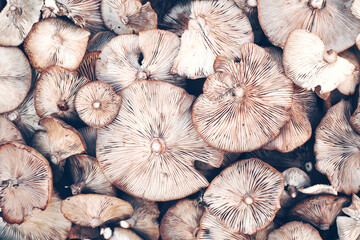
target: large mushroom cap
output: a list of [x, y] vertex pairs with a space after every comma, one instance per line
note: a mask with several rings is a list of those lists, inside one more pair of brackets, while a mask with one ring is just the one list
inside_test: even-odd
[[51, 199], [52, 185], [52, 173], [49, 164], [45, 158], [35, 150], [27, 146], [14, 142], [2, 145], [0, 145], [0, 165], [1, 197], [0, 202], [1, 212], [1, 216], [7, 223], [22, 223], [27, 216], [31, 215], [34, 208], [45, 209]]
[[268, 225], [274, 218], [276, 213], [280, 208], [280, 199], [284, 186], [284, 180], [282, 174], [267, 164], [256, 158], [239, 161], [231, 165], [221, 172], [211, 183], [204, 195], [204, 201], [210, 213], [214, 215], [218, 220], [232, 231], [248, 234], [252, 234]]
[[360, 163], [358, 157], [360, 153], [360, 137], [351, 126], [349, 121], [351, 114], [351, 104], [348, 102], [343, 100], [331, 108], [330, 108], [316, 130], [316, 138], [314, 148], [316, 156], [316, 167], [318, 171], [326, 175], [331, 183], [337, 191], [347, 193], [345, 194], [358, 193], [360, 186], [360, 174], [358, 170]]
[[102, 170], [111, 183], [122, 190], [132, 195], [152, 201], [165, 201], [182, 198], [191, 194], [208, 185], [207, 181], [194, 167], [194, 161], [199, 160], [219, 168], [223, 158], [223, 153], [207, 145], [196, 132], [191, 121], [191, 106], [194, 98], [187, 94], [185, 90], [168, 83], [159, 81], [138, 81], [123, 90], [121, 94], [123, 101], [119, 114], [112, 124], [106, 127], [99, 129], [96, 144], [96, 153]]
[[59, 18], [49, 18], [35, 24], [25, 41], [24, 46], [25, 51], [29, 57], [31, 63], [40, 72], [52, 65], [56, 65], [75, 70], [79, 65], [85, 53], [90, 33], [86, 30], [78, 27], [66, 21]]
[[360, 199], [357, 195], [353, 194], [352, 198], [352, 202], [350, 206], [342, 209], [343, 212], [350, 216], [351, 217], [341, 216], [337, 217], [336, 222], [337, 224], [338, 234], [341, 240], [356, 240], [359, 238], [360, 234]]
[[26, 57], [21, 50], [15, 47], [0, 47], [0, 89], [0, 113], [8, 112], [18, 107], [25, 98], [30, 88], [31, 84], [31, 78], [32, 74], [29, 62]]
[[0, 135], [0, 144], [2, 144], [14, 141], [23, 144], [25, 144], [25, 142], [20, 132], [14, 124], [6, 118], [2, 116], [0, 116], [0, 130], [1, 128]]
[[268, 237], [268, 240], [322, 240], [322, 239], [318, 231], [311, 226], [311, 225], [300, 222], [294, 221], [286, 224], [270, 233]]
[[297, 1], [291, 0], [285, 0], [281, 1], [273, 0], [258, 0], [258, 4], [259, 20], [263, 30], [271, 42], [275, 45], [283, 47], [287, 38], [292, 31], [296, 29], [305, 29], [312, 32], [320, 37], [324, 42], [328, 50], [332, 49], [338, 53], [354, 45], [357, 34], [360, 32], [360, 20], [351, 14], [350, 9], [352, 0], [346, 0], [342, 1], [334, 0], [301, 0]]
[[301, 29], [293, 31], [289, 36], [284, 47], [283, 62], [286, 75], [296, 84], [305, 89], [314, 90], [318, 86], [322, 87], [320, 93], [327, 93], [337, 88], [339, 84], [340, 84], [351, 76], [354, 78], [354, 74], [355, 66], [347, 60], [338, 56], [333, 50], [327, 51], [325, 46], [320, 37], [314, 34]]
[[[24, 40], [30, 31], [34, 23], [35, 23], [39, 20], [43, 3], [43, 0], [29, 0], [25, 1], [21, 0], [7, 0], [3, 9], [1, 9], [0, 16], [0, 46], [17, 46], [21, 44]], [[2, 56], [6, 56], [4, 55], [0, 54]]]
[[280, 129], [290, 120], [290, 115], [289, 111], [292, 103], [293, 87], [293, 83], [284, 75], [282, 70], [279, 65], [271, 56], [267, 51], [256, 45], [251, 43], [246, 43], [241, 46], [241, 62], [237, 63], [227, 60], [223, 57], [218, 57], [214, 64], [216, 73], [209, 76], [204, 85], [204, 94], [200, 95], [194, 104], [193, 109], [193, 121], [196, 129], [206, 142], [213, 146], [227, 151], [238, 152], [243, 152], [255, 150], [266, 144], [280, 133]]
[[89, 194], [82, 194], [70, 197], [62, 201], [61, 207], [61, 211], [66, 218], [72, 222], [81, 226], [89, 226], [93, 228], [100, 226], [106, 223], [127, 218], [132, 214], [133, 210], [131, 204], [118, 198], [110, 196], [105, 195]]

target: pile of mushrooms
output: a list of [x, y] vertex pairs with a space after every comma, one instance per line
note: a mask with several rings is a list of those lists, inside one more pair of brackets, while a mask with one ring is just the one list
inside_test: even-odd
[[154, 0], [0, 0], [0, 239], [43, 240], [57, 239], [204, 240], [304, 240], [325, 239], [356, 240], [360, 238], [360, 118], [360, 1], [356, 0], [182, 0], [176, 1]]

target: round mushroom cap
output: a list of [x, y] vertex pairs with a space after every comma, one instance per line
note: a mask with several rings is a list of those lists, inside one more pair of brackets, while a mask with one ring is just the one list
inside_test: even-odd
[[104, 23], [106, 27], [110, 30], [114, 32], [118, 35], [125, 34], [138, 33], [142, 31], [149, 30], [157, 28], [157, 15], [152, 8], [150, 2], [145, 3], [147, 4], [142, 5], [140, 0], [101, 0], [101, 12]]
[[30, 66], [29, 62], [26, 57], [21, 50], [15, 47], [0, 47], [0, 83], [0, 113], [8, 112], [18, 107], [25, 98], [30, 88], [32, 75]]
[[281, 1], [273, 0], [258, 0], [258, 12], [260, 24], [270, 42], [277, 46], [284, 47], [286, 40], [290, 33], [296, 29], [305, 29], [319, 36], [325, 43], [327, 50], [331, 49], [337, 52], [340, 52], [354, 45], [357, 34], [360, 32], [360, 20], [351, 14], [350, 7], [353, 0], [346, 0], [342, 1], [334, 0], [285, 0]]
[[41, 117], [46, 115], [50, 115], [66, 120], [74, 121], [78, 120], [78, 115], [76, 111], [74, 102], [76, 94], [80, 87], [81, 87], [90, 81], [86, 77], [80, 76], [75, 72], [59, 66], [51, 66], [44, 71], [38, 81], [36, 86], [34, 102], [37, 114]]
[[311, 225], [300, 222], [295, 221], [291, 222], [290, 222], [275, 230], [268, 235], [268, 240], [322, 240], [322, 239], [318, 231], [311, 226]]
[[352, 112], [351, 105], [349, 102], [343, 100], [332, 107], [331, 107], [316, 129], [314, 150], [316, 157], [316, 169], [327, 176], [331, 184], [335, 189], [336, 191], [346, 193], [344, 194], [358, 193], [360, 186], [360, 173], [357, 168], [360, 168], [360, 162], [357, 160], [360, 153], [360, 137], [351, 126], [349, 120]]
[[0, 116], [0, 130], [1, 128], [0, 135], [0, 145], [6, 143], [14, 141], [22, 144], [25, 144], [25, 142], [21, 134], [21, 133], [13, 123], [3, 116]]
[[73, 24], [59, 18], [48, 18], [34, 25], [31, 31], [25, 41], [24, 48], [29, 58], [31, 63], [37, 70], [41, 72], [51, 65], [56, 65], [75, 70], [79, 65], [85, 53], [90, 34], [87, 30], [78, 27]]
[[253, 234], [257, 231], [267, 226], [274, 218], [276, 213], [280, 208], [280, 198], [284, 188], [284, 180], [282, 174], [269, 165], [258, 159], [250, 159], [239, 161], [231, 165], [221, 172], [211, 183], [204, 195], [204, 201], [209, 212], [216, 217], [219, 222], [223, 224], [232, 231], [247, 234]]
[[0, 201], [1, 213], [1, 217], [7, 222], [11, 224], [15, 223], [19, 224], [23, 222], [27, 216], [31, 215], [34, 209], [45, 209], [51, 199], [52, 185], [52, 173], [48, 162], [44, 157], [31, 147], [14, 142], [0, 145], [0, 165], [1, 197]]
[[280, 129], [290, 120], [290, 108], [292, 103], [293, 89], [293, 83], [284, 75], [282, 70], [279, 65], [271, 56], [267, 51], [256, 45], [251, 43], [246, 43], [241, 46], [241, 53], [240, 64], [227, 60], [222, 57], [218, 57], [214, 64], [217, 72], [209, 76], [206, 81], [203, 88], [204, 94], [200, 95], [194, 104], [193, 109], [193, 120], [195, 128], [206, 142], [215, 147], [224, 150], [234, 152], [244, 152], [256, 150], [266, 144], [280, 133]]
[[183, 240], [194, 240], [196, 237], [199, 229], [200, 221], [204, 210], [197, 200], [183, 199], [178, 202], [167, 211], [163, 217], [161, 221], [160, 228], [161, 238], [164, 240], [182, 239]]
[[61, 211], [66, 218], [72, 222], [81, 226], [88, 226], [94, 228], [102, 225], [106, 223], [113, 222], [119, 220], [128, 218], [133, 213], [133, 209], [130, 203], [115, 197], [105, 195], [91, 194], [80, 194], [75, 196], [69, 197], [62, 201], [61, 207]]
[[[43, 0], [29, 0], [25, 1], [21, 0], [7, 0], [3, 9], [1, 9], [0, 16], [0, 46], [17, 46], [21, 44], [24, 40], [30, 31], [34, 23], [38, 22], [40, 17]], [[2, 56], [7, 56], [4, 54], [0, 54]]]
[[297, 29], [290, 34], [285, 44], [283, 56], [283, 63], [286, 76], [290, 78], [294, 83], [303, 88], [314, 91], [317, 86], [321, 87], [320, 94], [327, 93], [335, 89], [344, 81], [350, 78], [350, 77], [355, 78], [354, 72], [355, 70], [355, 66], [347, 60], [337, 55], [337, 53], [332, 50], [327, 51], [326, 47], [321, 38], [314, 34], [302, 29]]
[[82, 120], [89, 126], [97, 128], [105, 127], [106, 126], [113, 122], [116, 117], [117, 116], [121, 106], [121, 97], [115, 93], [112, 87], [104, 82], [100, 81], [92, 81], [80, 87], [76, 94], [75, 100], [74, 102], [75, 108], [81, 120]]
[[98, 129], [96, 145], [96, 154], [102, 170], [111, 183], [120, 189], [134, 196], [153, 201], [167, 201], [182, 198], [196, 192], [202, 188], [208, 186], [208, 181], [195, 169], [194, 164], [196, 160], [205, 162], [216, 167], [220, 166], [223, 159], [223, 152], [207, 145], [194, 129], [191, 119], [191, 106], [194, 99], [183, 89], [162, 81], [138, 81], [121, 91], [123, 102], [117, 118], [111, 124], [106, 127]]

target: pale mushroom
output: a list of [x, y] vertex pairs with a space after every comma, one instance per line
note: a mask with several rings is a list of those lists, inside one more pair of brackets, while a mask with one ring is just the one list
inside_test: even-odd
[[353, 51], [349, 50], [346, 50], [346, 51], [339, 53], [339, 56], [346, 59], [350, 62], [355, 66], [355, 71], [353, 72], [354, 76], [351, 76], [340, 84], [337, 89], [343, 94], [346, 95], [351, 95], [355, 93], [356, 88], [360, 81], [359, 70], [360, 72], [360, 63], [356, 55]]
[[322, 239], [318, 231], [311, 226], [311, 225], [296, 221], [294, 221], [286, 224], [270, 233], [268, 237], [268, 240], [322, 240]]
[[350, 206], [346, 208], [343, 208], [342, 211], [351, 217], [343, 216], [338, 216], [336, 220], [338, 233], [340, 240], [357, 240], [360, 236], [360, 199], [357, 195], [353, 194], [352, 198], [352, 202]]
[[0, 116], [0, 130], [1, 128], [0, 135], [0, 145], [6, 143], [14, 141], [22, 144], [25, 144], [25, 142], [20, 132], [14, 124], [6, 118], [2, 116]]

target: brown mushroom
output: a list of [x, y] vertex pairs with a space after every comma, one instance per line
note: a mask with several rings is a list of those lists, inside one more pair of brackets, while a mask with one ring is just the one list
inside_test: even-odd
[[61, 211], [66, 218], [72, 222], [81, 226], [88, 226], [94, 228], [102, 225], [106, 223], [113, 222], [119, 220], [128, 218], [132, 214], [133, 210], [131, 204], [118, 198], [110, 196], [105, 195], [89, 194], [80, 194], [75, 196], [69, 197], [62, 201], [61, 207]]
[[76, 94], [74, 104], [77, 112], [81, 120], [83, 120], [87, 125], [95, 128], [99, 128], [104, 127], [112, 123], [118, 114], [121, 104], [121, 97], [115, 93], [112, 87], [104, 82], [100, 81], [92, 81], [80, 87]]
[[117, 35], [110, 31], [102, 31], [104, 32], [99, 32], [92, 36], [89, 41], [88, 43], [87, 50], [86, 50], [88, 53], [91, 52], [101, 51], [102, 47], [112, 39], [117, 36]]
[[294, 221], [286, 224], [270, 233], [268, 237], [268, 240], [322, 240], [322, 239], [318, 231], [311, 226], [311, 225], [300, 222]]
[[99, 228], [86, 227], [78, 225], [74, 225], [71, 229], [70, 233], [69, 234], [69, 239], [79, 239], [83, 240], [90, 239], [99, 239], [100, 237], [100, 232]]
[[223, 224], [232, 231], [247, 234], [253, 234], [257, 231], [267, 226], [274, 218], [276, 213], [280, 208], [280, 199], [284, 186], [284, 180], [282, 174], [272, 167], [258, 159], [252, 158], [234, 163], [221, 172], [211, 183], [204, 195], [204, 201], [209, 212], [216, 217], [219, 222]]
[[23, 144], [25, 144], [25, 142], [20, 132], [14, 124], [6, 118], [2, 116], [0, 116], [0, 130], [1, 128], [0, 135], [0, 145], [6, 143], [14, 141]]
[[100, 52], [90, 52], [85, 54], [81, 63], [77, 70], [77, 72], [81, 75], [85, 77], [91, 81], [96, 81], [95, 64], [100, 54]]
[[14, 142], [0, 145], [0, 166], [1, 196], [0, 200], [1, 216], [5, 221], [11, 224], [15, 223], [19, 224], [23, 222], [27, 216], [31, 215], [34, 209], [45, 209], [51, 199], [52, 185], [52, 173], [49, 164], [45, 158], [35, 150], [33, 148]]
[[311, 185], [311, 181], [310, 178], [305, 172], [298, 168], [290, 168], [286, 170], [282, 172], [282, 173], [284, 177], [284, 181], [285, 191], [282, 193], [292, 198], [296, 198], [297, 197], [298, 189], [300, 188], [307, 187]]

